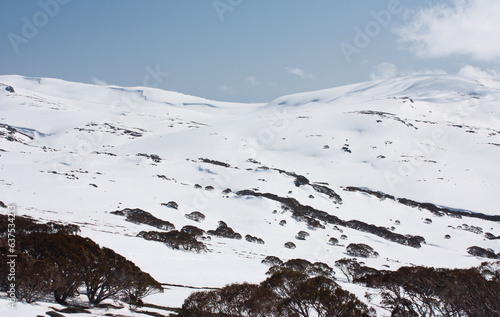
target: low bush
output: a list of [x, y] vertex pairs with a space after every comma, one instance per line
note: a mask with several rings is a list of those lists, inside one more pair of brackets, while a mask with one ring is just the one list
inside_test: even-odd
[[195, 235], [191, 233], [179, 231], [161, 232], [151, 231], [147, 232], [142, 230], [137, 236], [149, 240], [158, 241], [163, 243], [169, 247], [175, 250], [179, 250], [190, 251], [200, 253], [208, 251], [207, 247], [204, 243], [197, 240]]
[[224, 222], [220, 220], [218, 228], [215, 230], [211, 230], [207, 231], [208, 234], [214, 236], [225, 238], [241, 240], [242, 238], [241, 234], [237, 233]]
[[247, 234], [245, 237], [245, 240], [252, 243], [261, 244], [265, 244], [264, 240], [260, 238], [253, 236]]
[[372, 247], [366, 244], [362, 244], [362, 243], [358, 244], [352, 243], [347, 246], [346, 250], [347, 254], [357, 257], [369, 258], [372, 257], [378, 257], [379, 255]]
[[112, 212], [110, 213], [112, 214], [121, 216], [125, 216], [127, 221], [138, 224], [146, 224], [155, 227], [159, 229], [168, 231], [175, 230], [175, 226], [171, 223], [167, 221], [162, 220], [145, 211], [141, 209], [135, 208], [137, 209], [131, 209], [127, 208], [125, 209]]
[[205, 220], [205, 215], [202, 213], [198, 211], [195, 211], [188, 214], [185, 214], [185, 216], [186, 218], [196, 222], [201, 222]]

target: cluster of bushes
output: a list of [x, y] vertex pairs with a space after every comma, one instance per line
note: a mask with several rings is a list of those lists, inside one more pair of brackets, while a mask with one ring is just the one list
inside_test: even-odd
[[310, 182], [305, 176], [297, 174], [293, 172], [290, 172], [276, 168], [273, 169], [277, 171], [281, 174], [284, 174], [295, 178], [294, 183], [296, 187], [300, 187], [301, 186], [310, 184]]
[[[296, 212], [292, 212], [292, 216], [291, 217], [295, 220], [299, 222], [304, 222], [307, 224], [307, 228], [311, 230], [320, 229], [325, 229], [326, 227], [319, 221], [310, 216], [308, 216], [302, 213], [298, 212], [294, 211]], [[292, 211], [287, 206], [283, 206], [283, 210], [288, 210]]]
[[334, 237], [330, 237], [328, 243], [329, 244], [335, 246], [341, 246], [339, 245], [339, 241], [338, 239]]
[[427, 210], [437, 216], [441, 217], [445, 215], [452, 217], [460, 218], [465, 217], [478, 218], [480, 219], [498, 222], [500, 221], [500, 216], [496, 215], [487, 215], [480, 213], [474, 213], [465, 211], [461, 211], [453, 209], [443, 207], [439, 207], [431, 203], [425, 203], [419, 202], [405, 198], [397, 198], [379, 191], [374, 191], [364, 188], [350, 186], [343, 189], [351, 192], [360, 192], [377, 197], [382, 200], [389, 199], [395, 201], [399, 203], [413, 208], [417, 208]]
[[[69, 224], [65, 225], [58, 223], [53, 222], [41, 223], [36, 222], [30, 218], [26, 217], [19, 217], [15, 216], [15, 223], [16, 227], [15, 231], [18, 236], [22, 236], [31, 234], [36, 233], [47, 233], [52, 234], [59, 233], [69, 235], [77, 235], [80, 231], [79, 225]], [[7, 215], [0, 215], [0, 238], [4, 240], [7, 236], [8, 230], [8, 224], [9, 224]]]
[[295, 238], [298, 240], [306, 240], [307, 237], [311, 235], [308, 232], [304, 231], [300, 231], [296, 234]]
[[485, 238], [489, 240], [500, 240], [500, 235], [498, 236], [496, 236], [489, 232], [486, 232], [484, 235]]
[[474, 226], [472, 225], [470, 226], [466, 224], [464, 224], [462, 225], [457, 227], [457, 229], [471, 232], [477, 234], [483, 234], [483, 229], [480, 227]]
[[353, 256], [358, 257], [368, 258], [372, 257], [375, 258], [379, 256], [379, 253], [375, 251], [372, 247], [366, 244], [360, 243], [359, 244], [351, 243], [346, 248], [346, 253]]
[[325, 263], [319, 262], [312, 263], [304, 259], [292, 259], [285, 262], [278, 258], [273, 256], [268, 256], [261, 262], [270, 266], [270, 268], [266, 274], [271, 275], [280, 270], [285, 268], [304, 273], [310, 276], [323, 276], [329, 278], [334, 278], [335, 273], [332, 268]]
[[265, 244], [265, 241], [262, 239], [255, 236], [249, 235], [248, 234], [245, 236], [245, 240], [252, 243], [261, 244]]
[[290, 267], [284, 266], [273, 267], [269, 277], [259, 284], [247, 284], [249, 283], [227, 285], [221, 289], [210, 291], [196, 292], [190, 295], [183, 304], [180, 316], [185, 317], [224, 316], [231, 317], [242, 316], [255, 317], [260, 316], [275, 317], [343, 316], [362, 317], [375, 315], [374, 310], [369, 308], [352, 294], [339, 287], [332, 275], [326, 276], [321, 274], [315, 275], [310, 275], [301, 271], [302, 265], [311, 264], [304, 260], [291, 260]]
[[209, 230], [206, 232], [210, 235], [225, 238], [241, 240], [242, 239], [242, 235], [236, 232], [231, 228], [223, 221], [219, 221], [217, 230]]
[[442, 316], [446, 317], [463, 316], [474, 316], [491, 317], [500, 316], [500, 261], [493, 263], [483, 263], [480, 267], [465, 269], [446, 269], [417, 266], [411, 267], [402, 267], [396, 271], [378, 270], [365, 266], [353, 259], [342, 259], [336, 261], [336, 265], [346, 276], [349, 281], [362, 284], [368, 287], [377, 289], [375, 296], [381, 296], [381, 306], [391, 312], [391, 316], [399, 317], [414, 316]]
[[261, 197], [280, 202], [285, 210], [292, 212], [292, 218], [298, 221], [306, 222], [309, 229], [322, 228], [326, 228], [321, 222], [327, 223], [333, 225], [337, 225], [347, 227], [356, 230], [373, 234], [390, 241], [420, 249], [422, 243], [425, 243], [425, 239], [420, 236], [405, 235], [392, 232], [386, 228], [356, 220], [345, 221], [324, 211], [316, 209], [310, 206], [301, 204], [296, 199], [288, 197], [283, 197], [270, 193], [261, 193], [250, 190], [244, 190], [236, 192], [236, 195], [241, 196], [248, 196]]
[[188, 214], [185, 214], [185, 217], [190, 220], [197, 222], [201, 222], [205, 220], [205, 215], [202, 213], [198, 211], [195, 211]]
[[[162, 285], [148, 274], [142, 271], [132, 262], [110, 249], [98, 245], [90, 239], [78, 236], [79, 227], [75, 225], [64, 225], [52, 223], [40, 224], [24, 217], [16, 217], [16, 244], [14, 248], [7, 244], [6, 228], [8, 221], [7, 216], [0, 215], [1, 238], [0, 253], [4, 259], [9, 254], [15, 254], [16, 271], [15, 276], [15, 295], [17, 299], [32, 303], [52, 293], [55, 301], [66, 306], [68, 299], [77, 296], [83, 288], [90, 305], [97, 305], [107, 299], [119, 299], [134, 305], [142, 305], [142, 298], [150, 294], [163, 291]], [[7, 261], [1, 261], [0, 266], [1, 276], [8, 276], [10, 268]], [[0, 284], [0, 290], [7, 292], [10, 288], [8, 279], [1, 279]]]
[[163, 230], [169, 231], [175, 229], [175, 226], [171, 223], [167, 221], [162, 220], [143, 210], [138, 208], [134, 209], [127, 208], [125, 209], [112, 212], [110, 213], [112, 214], [121, 216], [125, 216], [127, 221], [137, 224], [146, 224], [157, 228]]
[[305, 176], [279, 169], [275, 168], [273, 169], [281, 173], [295, 178], [294, 183], [296, 187], [298, 187], [306, 185], [310, 185], [316, 192], [327, 195], [331, 199], [335, 202], [341, 204], [342, 202], [342, 198], [335, 191], [328, 187], [322, 184], [326, 183], [311, 183]]
[[494, 250], [490, 249], [485, 249], [481, 247], [477, 246], [472, 246], [468, 248], [467, 251], [470, 255], [487, 258], [494, 259], [500, 259], [500, 253], [496, 254]]
[[[324, 263], [314, 263], [301, 259], [295, 259], [284, 262], [276, 256], [268, 256], [261, 262], [270, 266], [268, 273], [269, 277], [259, 284], [231, 284], [217, 290], [194, 293], [185, 300], [180, 316], [188, 317], [193, 316], [321, 316], [374, 316], [375, 312], [357, 299], [354, 295], [340, 288], [335, 280], [332, 268]], [[380, 270], [368, 267], [354, 259], [345, 259], [337, 260], [335, 265], [345, 274], [349, 282], [361, 284], [372, 289], [371, 293], [367, 293], [367, 298], [372, 301], [377, 297], [378, 306], [389, 311], [393, 317], [441, 316], [445, 317], [466, 316], [500, 317], [500, 262], [484, 263], [479, 267], [467, 269], [440, 269], [417, 266], [411, 267], [402, 267], [396, 271]]]
[[342, 203], [342, 199], [335, 191], [328, 187], [323, 185], [317, 184], [311, 184], [312, 188], [319, 193], [325, 194], [326, 195], [333, 200], [338, 203]]
[[199, 158], [199, 159], [201, 162], [211, 164], [228, 168], [232, 166], [231, 165], [227, 163], [215, 160], [213, 160], [205, 158]]
[[202, 236], [204, 232], [203, 230], [193, 226], [187, 226], [179, 231], [176, 230], [168, 232], [146, 231], [142, 231], [136, 236], [149, 240], [158, 241], [163, 243], [167, 246], [175, 250], [181, 250], [196, 252], [198, 253], [207, 252], [208, 250], [207, 246], [202, 242], [197, 240], [197, 237]]
[[351, 220], [344, 223], [348, 227], [360, 231], [370, 233], [390, 241], [409, 246], [416, 248], [420, 248], [422, 243], [425, 243], [425, 239], [421, 236], [405, 235], [397, 233], [392, 232], [385, 227], [377, 226], [372, 224], [368, 224], [357, 220]]
[[[155, 154], [151, 154], [151, 155], [143, 153], [138, 153], [137, 156], [142, 156], [152, 160], [156, 163], [160, 163], [162, 160], [163, 159], [159, 156]], [[142, 134], [133, 131], [127, 130], [125, 130], [124, 133], [134, 133], [139, 135], [133, 135], [136, 136], [142, 136]]]
[[178, 209], [178, 204], [174, 201], [170, 201], [167, 203], [161, 203], [161, 205], [166, 207], [174, 209]]

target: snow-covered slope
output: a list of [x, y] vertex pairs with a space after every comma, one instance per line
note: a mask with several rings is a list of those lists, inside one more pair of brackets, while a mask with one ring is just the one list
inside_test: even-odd
[[[370, 267], [395, 269], [410, 264], [446, 267], [470, 267], [486, 260], [469, 255], [466, 250], [473, 245], [500, 251], [499, 241], [486, 239], [484, 232], [500, 237], [500, 216], [500, 177], [500, 84], [493, 81], [486, 86], [473, 79], [444, 75], [422, 75], [360, 84], [281, 97], [267, 104], [242, 104], [221, 102], [145, 87], [96, 86], [53, 79], [0, 76], [0, 83], [12, 86], [16, 92], [11, 93], [0, 87], [0, 198], [5, 204], [18, 204], [19, 215], [28, 215], [45, 221], [54, 220], [81, 225], [83, 235], [124, 255], [161, 282], [199, 287], [219, 287], [232, 282], [258, 282], [264, 279], [267, 266], [260, 263], [265, 256], [272, 255], [285, 259], [300, 258], [332, 264], [345, 255], [345, 246], [351, 243], [367, 243], [381, 255], [365, 261]], [[242, 236], [249, 234], [263, 239], [266, 244], [214, 237], [205, 242], [211, 252], [200, 254], [173, 250], [158, 242], [148, 241], [135, 236], [141, 231], [156, 230], [151, 226], [134, 224], [109, 212], [126, 208], [140, 208], [181, 228], [186, 225], [195, 225], [204, 230], [214, 230], [221, 219]], [[410, 247], [352, 227], [319, 221], [325, 228], [314, 228], [294, 216], [275, 199], [239, 192], [244, 190], [295, 199], [301, 204], [337, 217], [343, 221], [356, 220], [386, 228], [393, 233], [425, 237], [421, 248]], [[158, 305], [179, 307], [193, 289], [171, 286], [166, 292], [145, 299]], [[410, 206], [398, 197], [442, 207], [440, 212]], [[358, 286], [349, 284], [339, 272], [337, 277], [344, 287], [363, 297], [364, 291]], [[201, 211], [207, 218], [198, 224], [184, 216], [194, 211]], [[294, 237], [301, 229], [311, 234], [304, 241]], [[379, 199], [369, 191], [379, 191], [395, 198]], [[330, 237], [337, 238], [343, 246], [332, 246], [327, 243]], [[296, 243], [296, 249], [283, 248], [288, 241]], [[325, 192], [326, 188], [341, 197], [337, 199]], [[296, 183], [300, 174], [309, 182]], [[177, 209], [164, 206], [175, 201]]]

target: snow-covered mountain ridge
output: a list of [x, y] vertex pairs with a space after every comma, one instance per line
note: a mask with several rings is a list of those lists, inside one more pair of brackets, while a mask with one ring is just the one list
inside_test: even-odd
[[[284, 96], [265, 104], [244, 104], [221, 102], [145, 87], [96, 86], [53, 79], [0, 76], [0, 83], [13, 87], [13, 93], [0, 86], [0, 200], [6, 204], [17, 204], [19, 214], [43, 220], [79, 224], [83, 235], [122, 254], [163, 283], [207, 287], [219, 287], [232, 282], [260, 282], [268, 268], [259, 262], [269, 254], [285, 259], [302, 258], [331, 264], [345, 256], [345, 247], [350, 243], [367, 243], [379, 253], [379, 257], [365, 260], [371, 267], [396, 269], [411, 264], [444, 267], [471, 267], [486, 260], [466, 253], [469, 246], [476, 246], [500, 252], [498, 240], [489, 238], [500, 236], [500, 170], [500, 83], [446, 75], [420, 75]], [[111, 212], [127, 208], [139, 208], [180, 228], [192, 224], [206, 231], [215, 230], [221, 220], [244, 237], [248, 235], [262, 239], [264, 244], [212, 236], [206, 244], [210, 251], [202, 254], [173, 250], [160, 243], [137, 237], [138, 232], [154, 230], [151, 226], [129, 222]], [[152, 296], [149, 301], [165, 306], [179, 306], [192, 289], [173, 287], [162, 294]], [[418, 247], [402, 243], [400, 239], [419, 236], [426, 240]], [[196, 211], [202, 212], [206, 220], [198, 222], [184, 216]], [[363, 288], [346, 282], [345, 288], [363, 297]], [[365, 224], [385, 229], [383, 234], [367, 230]], [[295, 238], [299, 230], [309, 233], [305, 240]], [[339, 247], [327, 243], [331, 237], [339, 239]], [[296, 249], [284, 248], [285, 242], [294, 242]]]

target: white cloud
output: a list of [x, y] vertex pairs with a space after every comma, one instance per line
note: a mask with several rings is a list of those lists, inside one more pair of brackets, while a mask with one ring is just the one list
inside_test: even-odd
[[384, 62], [374, 67], [370, 76], [371, 79], [374, 80], [390, 79], [398, 76], [399, 72], [397, 68], [394, 64], [386, 62]]
[[466, 77], [474, 78], [493, 79], [500, 79], [500, 73], [496, 70], [491, 69], [485, 70], [480, 69], [482, 68], [471, 66], [472, 65], [467, 65], [463, 67], [459, 71], [458, 75], [460, 75]]
[[388, 62], [384, 62], [380, 64], [375, 66], [374, 66], [370, 75], [371, 80], [381, 80], [404, 76], [408, 76], [426, 74], [448, 74], [443, 70], [439, 69], [433, 70], [428, 69], [422, 70], [401, 70], [395, 65]]
[[393, 31], [400, 36], [401, 43], [420, 57], [444, 57], [457, 54], [470, 56], [476, 60], [491, 61], [500, 58], [500, 42], [498, 34], [500, 27], [500, 0], [452, 0], [452, 5], [438, 5], [415, 12], [411, 12], [411, 17], [406, 25]]
[[315, 76], [311, 73], [307, 72], [302, 69], [293, 67], [286, 67], [285, 70], [288, 73], [293, 74], [303, 79], [315, 79]]
[[[381, 63], [381, 64], [374, 66], [370, 75], [371, 80], [381, 80], [404, 76], [409, 76], [427, 74], [449, 74], [445, 71], [440, 69], [432, 70], [428, 69], [422, 70], [402, 70], [392, 63], [386, 62]], [[470, 65], [466, 65], [461, 68], [457, 74], [457, 75], [471, 78], [493, 80], [500, 80], [500, 69], [488, 69], [484, 70], [478, 67]]]
[[110, 85], [106, 82], [95, 77], [91, 77], [91, 79], [90, 79], [93, 84], [102, 86], [106, 86]]
[[426, 69], [422, 70], [401, 70], [400, 72], [400, 76], [408, 76], [417, 75], [428, 74], [426, 75], [433, 74], [447, 74], [447, 72], [441, 69], [429, 70], [431, 69]]
[[250, 76], [246, 78], [247, 79], [245, 80], [254, 86], [260, 85], [262, 83], [254, 76]]
[[220, 91], [229, 95], [234, 96], [238, 94], [239, 92], [237, 90], [230, 86], [226, 85], [220, 85], [219, 88]]
[[263, 80], [258, 79], [256, 76], [253, 75], [248, 77], [245, 80], [253, 86], [272, 87], [276, 87], [279, 86], [275, 83], [271, 81]]

